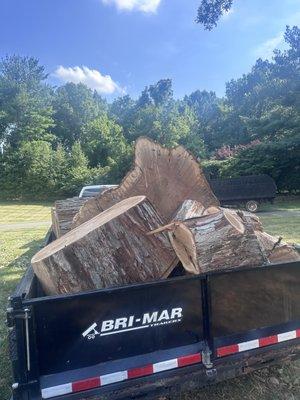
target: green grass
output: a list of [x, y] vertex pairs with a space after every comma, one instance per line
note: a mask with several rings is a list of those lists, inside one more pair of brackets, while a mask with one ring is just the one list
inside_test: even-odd
[[300, 196], [279, 196], [275, 199], [274, 204], [271, 204], [267, 203], [262, 205], [261, 209], [264, 211], [278, 211], [291, 210], [299, 211], [300, 209]]
[[52, 204], [47, 202], [31, 204], [29, 203], [12, 202], [0, 201], [0, 225], [2, 224], [17, 223], [21, 222], [50, 221], [51, 217], [50, 210]]
[[276, 236], [282, 236], [284, 241], [295, 243], [300, 243], [300, 196], [296, 196], [289, 198], [280, 198], [275, 201], [274, 205], [265, 205], [261, 207], [261, 212], [257, 214], [261, 220], [263, 224], [264, 230], [269, 233]]
[[[7, 332], [5, 324], [5, 314], [8, 297], [15, 287], [29, 263], [32, 256], [42, 243], [48, 227], [27, 229], [0, 231], [0, 400], [8, 400], [10, 395], [11, 376], [7, 342]], [[205, 400], [221, 400], [225, 399], [238, 400], [293, 400], [300, 399], [300, 386], [299, 382], [300, 362], [295, 362], [281, 367], [274, 367], [257, 372], [248, 376], [242, 377], [216, 385], [211, 388], [191, 393], [183, 393], [178, 397], [182, 400], [200, 399]], [[281, 235], [286, 240], [293, 242], [298, 241], [300, 244], [300, 229], [299, 218], [292, 213], [300, 209], [300, 198], [295, 198], [290, 201], [277, 201], [274, 206], [264, 208], [265, 212], [259, 213], [266, 231], [274, 235]], [[6, 224], [22, 222], [50, 221], [50, 203], [36, 204], [9, 202], [0, 202], [0, 224]], [[273, 210], [280, 211], [289, 211], [283, 216], [268, 212]]]
[[8, 297], [14, 289], [29, 263], [32, 256], [37, 250], [42, 243], [47, 230], [47, 228], [36, 229], [0, 232], [0, 399], [3, 400], [9, 399], [11, 381], [10, 364], [8, 356], [7, 333], [5, 322], [7, 302]]
[[282, 236], [284, 241], [292, 243], [300, 243], [300, 216], [296, 217], [292, 216], [277, 216], [259, 215], [260, 218], [263, 224], [264, 229], [266, 232], [275, 236]]

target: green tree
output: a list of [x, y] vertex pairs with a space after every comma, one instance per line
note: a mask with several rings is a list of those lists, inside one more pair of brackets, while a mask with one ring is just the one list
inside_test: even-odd
[[124, 136], [122, 127], [119, 125], [106, 114], [101, 115], [101, 116], [85, 125], [83, 129], [83, 149], [88, 158], [91, 167], [110, 167], [110, 179], [119, 180], [124, 175], [129, 165], [131, 158], [131, 151], [130, 147], [126, 141]]
[[63, 143], [66, 148], [70, 149], [75, 142], [82, 142], [82, 127], [94, 119], [101, 114], [106, 112], [106, 104], [102, 99], [84, 84], [67, 83], [56, 90], [53, 102], [55, 126], [53, 132], [59, 140]]
[[233, 0], [202, 0], [197, 13], [196, 22], [202, 24], [206, 30], [212, 30], [216, 26], [218, 21], [222, 15], [230, 10], [232, 6]]
[[52, 110], [51, 103], [52, 91], [44, 82], [47, 77], [43, 66], [39, 65], [39, 61], [31, 57], [24, 57], [13, 55], [2, 59], [0, 63], [0, 140], [5, 148], [10, 147], [17, 148], [22, 141], [39, 140], [53, 141], [54, 137], [50, 133], [50, 129], [54, 124], [52, 116]]

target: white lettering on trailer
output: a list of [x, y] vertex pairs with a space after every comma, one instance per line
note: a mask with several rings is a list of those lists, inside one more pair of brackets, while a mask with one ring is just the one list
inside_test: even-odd
[[157, 321], [158, 312], [153, 312], [152, 314], [148, 313], [145, 313], [143, 316], [142, 324], [151, 323], [153, 323]]
[[95, 322], [87, 329], [82, 333], [82, 337], [89, 339], [95, 339], [96, 335], [104, 336], [122, 333], [125, 332], [143, 329], [147, 328], [172, 324], [181, 322], [182, 316], [182, 308], [173, 308], [169, 310], [165, 309], [161, 311], [148, 312], [143, 314], [140, 318], [137, 318], [133, 315], [126, 317], [122, 317], [110, 320], [102, 321], [100, 331], [98, 331], [98, 324]]

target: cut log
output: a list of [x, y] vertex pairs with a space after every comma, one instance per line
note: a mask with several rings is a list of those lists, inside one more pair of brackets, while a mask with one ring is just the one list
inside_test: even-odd
[[203, 216], [210, 215], [220, 212], [222, 210], [226, 210], [226, 213], [230, 213], [236, 218], [242, 218], [243, 223], [251, 225], [255, 231], [263, 231], [262, 225], [259, 219], [255, 214], [248, 212], [235, 209], [231, 209], [214, 206], [210, 206], [205, 209], [200, 202], [193, 200], [185, 200], [179, 208], [175, 216], [174, 217], [174, 221], [182, 221]]
[[78, 226], [114, 204], [130, 196], [145, 195], [154, 206], [166, 224], [173, 217], [177, 210], [186, 199], [196, 200], [200, 202], [205, 208], [212, 205], [218, 206], [219, 202], [213, 193], [198, 162], [181, 146], [171, 149], [165, 148], [150, 140], [142, 137], [137, 140], [135, 150], [135, 162], [134, 167], [125, 177], [118, 188], [110, 190], [86, 202], [75, 217], [73, 226]]
[[87, 290], [125, 284], [155, 280], [167, 276], [177, 264], [178, 260], [169, 242], [167, 235], [163, 233], [155, 237], [146, 235], [148, 231], [156, 228], [161, 225], [162, 221], [155, 209], [144, 196], [136, 196], [122, 201], [98, 215], [89, 221], [72, 230], [44, 248], [35, 255], [32, 260], [32, 266], [43, 287], [46, 294], [53, 294], [72, 293]]
[[270, 235], [265, 232], [261, 232], [257, 231], [256, 234], [261, 245], [264, 248], [269, 262], [276, 264], [276, 263], [296, 261], [300, 261], [300, 255], [296, 249], [291, 245], [281, 241], [282, 238], [277, 238]]
[[245, 225], [247, 225], [248, 229], [252, 229], [251, 228], [255, 231], [263, 231], [263, 227], [261, 222], [260, 220], [255, 214], [245, 211], [233, 209], [224, 208], [220, 208], [220, 210], [226, 210], [226, 212], [230, 213], [237, 218], [240, 218]]
[[63, 200], [57, 200], [54, 205], [51, 211], [52, 221], [52, 227], [56, 237], [60, 237], [68, 232], [71, 228], [73, 221], [74, 216], [77, 214], [81, 207], [88, 199], [86, 198], [72, 197], [74, 198], [70, 198]]
[[258, 217], [252, 213], [213, 206], [203, 210], [202, 204], [187, 199], [179, 209], [174, 221], [149, 233], [149, 235], [167, 232], [172, 245], [185, 270], [190, 273], [196, 274], [211, 271], [245, 266], [249, 267], [262, 265], [268, 263], [276, 263], [300, 260], [300, 255], [293, 247], [264, 232], [262, 225]]
[[265, 257], [255, 233], [251, 221], [247, 224], [240, 218], [236, 212], [222, 208], [218, 212], [182, 221], [176, 221], [152, 232], [152, 234], [160, 233], [165, 229], [168, 233], [172, 245], [177, 255], [187, 272], [196, 274], [211, 271], [243, 266], [255, 266], [262, 265], [265, 261]]

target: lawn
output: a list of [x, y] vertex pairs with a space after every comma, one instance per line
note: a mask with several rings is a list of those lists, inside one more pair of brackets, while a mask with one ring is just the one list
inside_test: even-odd
[[[5, 314], [8, 296], [13, 290], [22, 275], [32, 256], [43, 242], [48, 227], [33, 227], [25, 229], [14, 229], [10, 224], [24, 222], [41, 222], [50, 220], [50, 204], [46, 203], [36, 204], [0, 202], [0, 225], [6, 225], [6, 230], [0, 230], [0, 400], [8, 400], [10, 395], [11, 376], [7, 350], [7, 332], [5, 324]], [[284, 366], [261, 370], [252, 374], [216, 385], [211, 388], [192, 393], [183, 393], [178, 397], [182, 400], [202, 399], [217, 400], [225, 399], [238, 400], [244, 399], [257, 400], [295, 400], [300, 398], [300, 385], [299, 381], [300, 369], [300, 362], [295, 362]], [[300, 199], [295, 198], [290, 201], [277, 201], [273, 207], [267, 206], [258, 215], [262, 220], [266, 231], [275, 235], [280, 235], [290, 242], [300, 242]]]
[[51, 220], [50, 209], [51, 203], [28, 203], [10, 202], [0, 201], [0, 225], [10, 223], [29, 222], [33, 222], [37, 221], [42, 222]]

